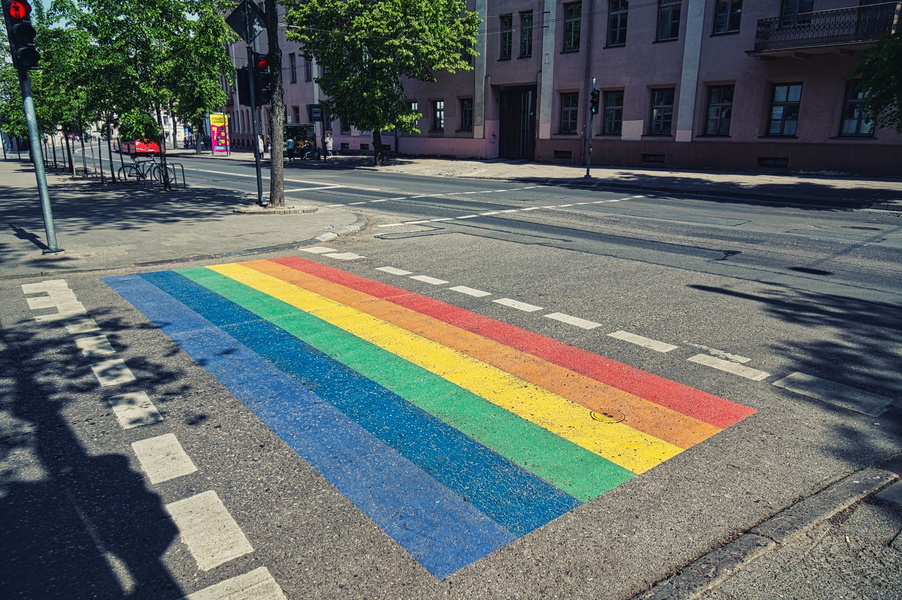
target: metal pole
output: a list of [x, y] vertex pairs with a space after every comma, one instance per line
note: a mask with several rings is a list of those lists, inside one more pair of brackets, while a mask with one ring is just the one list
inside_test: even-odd
[[[591, 178], [590, 171], [592, 149], [592, 139], [594, 115], [590, 107], [590, 114], [587, 135], [586, 171], [585, 178]], [[596, 88], [596, 78], [592, 78], [590, 95]]]
[[47, 240], [47, 249], [43, 250], [44, 254], [61, 252], [57, 242], [45, 172], [40, 137], [30, 82], [27, 70], [19, 70], [19, 76], [25, 114], [35, 170]]
[[[257, 114], [255, 87], [255, 71], [256, 67], [253, 60], [254, 49], [249, 41], [247, 45], [249, 91], [251, 107], [251, 112], [253, 139], [253, 145], [257, 186], [257, 205], [264, 206], [263, 193], [262, 170], [259, 142], [260, 138], [259, 126]], [[245, 23], [246, 31], [245, 40], [253, 40], [254, 47], [256, 44], [256, 39], [253, 34], [252, 27], [252, 16], [251, 12], [253, 9], [249, 2], [245, 2]]]

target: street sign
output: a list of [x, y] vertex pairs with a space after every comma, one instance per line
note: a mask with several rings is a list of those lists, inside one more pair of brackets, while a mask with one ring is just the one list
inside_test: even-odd
[[247, 0], [243, 0], [228, 16], [225, 20], [228, 25], [244, 40], [246, 44], [250, 45], [257, 36], [266, 29], [263, 11], [255, 4]]
[[310, 122], [323, 122], [322, 109], [321, 105], [317, 104], [308, 105], [308, 118]]

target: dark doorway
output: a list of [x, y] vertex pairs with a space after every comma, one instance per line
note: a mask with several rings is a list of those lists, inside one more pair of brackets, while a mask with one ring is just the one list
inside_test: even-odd
[[500, 120], [500, 146], [499, 150], [501, 158], [534, 160], [536, 131], [535, 116], [536, 94], [537, 87], [533, 85], [502, 88], [501, 93]]

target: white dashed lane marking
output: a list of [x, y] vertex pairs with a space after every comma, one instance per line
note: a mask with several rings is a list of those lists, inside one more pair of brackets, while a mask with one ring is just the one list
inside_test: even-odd
[[213, 490], [165, 505], [166, 509], [179, 529], [181, 538], [201, 570], [207, 571], [243, 555], [253, 552], [253, 548], [218, 496]]
[[113, 386], [135, 381], [135, 377], [122, 359], [109, 359], [90, 366], [102, 387]]
[[450, 282], [426, 275], [425, 275], [413, 275], [409, 278], [432, 285], [444, 285]]
[[260, 567], [248, 573], [231, 578], [204, 589], [185, 596], [182, 600], [288, 600], [266, 567]]
[[157, 423], [163, 420], [160, 414], [146, 392], [141, 391], [117, 395], [109, 398], [108, 400], [121, 426], [126, 429]]
[[887, 397], [868, 392], [799, 372], [794, 372], [788, 376], [773, 383], [773, 385], [805, 396], [813, 398], [857, 412], [876, 417], [880, 415], [893, 400]]
[[770, 376], [772, 374], [755, 369], [730, 361], [705, 354], [698, 354], [688, 359], [689, 361], [734, 374], [751, 380], [760, 381]]
[[556, 312], [545, 315], [546, 318], [552, 319], [587, 330], [590, 330], [601, 326], [601, 324], [587, 320], [562, 313]]
[[85, 357], [92, 357], [109, 355], [117, 353], [105, 335], [89, 336], [75, 339], [76, 345]]
[[620, 330], [607, 334], [608, 336], [656, 351], [664, 353], [669, 352], [678, 348], [678, 346], [630, 333], [625, 331]]
[[141, 465], [151, 484], [160, 483], [196, 472], [197, 468], [184, 450], [174, 434], [170, 433], [133, 442], [132, 446]]
[[483, 297], [491, 295], [492, 293], [465, 286], [455, 286], [448, 289], [468, 295], [475, 297]]
[[389, 266], [380, 267], [375, 270], [384, 272], [395, 275], [404, 276], [411, 275], [412, 272], [396, 268]]
[[498, 304], [519, 310], [526, 312], [535, 312], [543, 309], [542, 307], [519, 301], [507, 298], [500, 298], [492, 301]]

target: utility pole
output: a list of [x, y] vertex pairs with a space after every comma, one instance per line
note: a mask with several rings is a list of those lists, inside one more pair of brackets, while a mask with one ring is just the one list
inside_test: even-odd
[[595, 114], [598, 114], [600, 93], [596, 88], [596, 78], [593, 77], [591, 81], [590, 101], [589, 110], [589, 122], [587, 136], [586, 171], [585, 178], [591, 178], [590, 170], [592, 151], [592, 143], [593, 123]]

